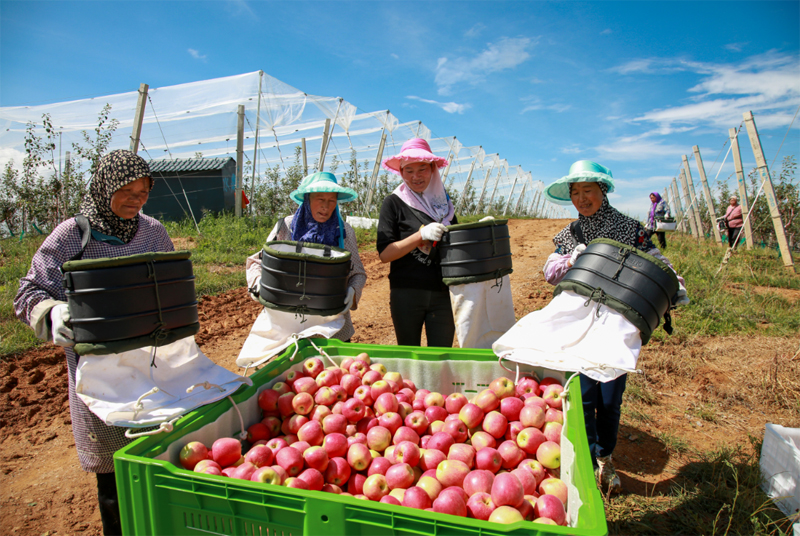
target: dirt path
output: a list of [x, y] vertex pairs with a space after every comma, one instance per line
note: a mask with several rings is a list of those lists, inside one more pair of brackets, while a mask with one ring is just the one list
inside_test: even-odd
[[[640, 363], [648, 378], [634, 378], [629, 384], [619, 443], [615, 456], [627, 493], [646, 495], [667, 491], [693, 451], [704, 452], [727, 445], [749, 445], [748, 436], [762, 437], [766, 421], [799, 427], [796, 409], [780, 406], [779, 384], [772, 377], [800, 377], [800, 360], [789, 361], [800, 343], [800, 338], [734, 337], [706, 337], [652, 344], [643, 350]], [[0, 535], [101, 534], [93, 476], [82, 472], [77, 463], [67, 401], [67, 379], [63, 350], [49, 345], [0, 363], [0, 512]], [[511, 282], [517, 318], [542, 307], [552, 298], [552, 288], [544, 281], [541, 269], [552, 248], [551, 239], [568, 221], [514, 221], [509, 222], [514, 260]], [[201, 332], [196, 339], [205, 353], [220, 365], [236, 371], [235, 359], [260, 308], [241, 288], [216, 297], [204, 297], [200, 304]], [[357, 310], [352, 315], [357, 330], [352, 342], [390, 345], [395, 343], [388, 305], [388, 265], [382, 265], [374, 251], [361, 254], [369, 278]], [[680, 324], [679, 312], [674, 321]]]

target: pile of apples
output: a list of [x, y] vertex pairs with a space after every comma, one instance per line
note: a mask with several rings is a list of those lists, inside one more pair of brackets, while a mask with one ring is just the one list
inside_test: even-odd
[[522, 377], [517, 384], [504, 376], [494, 380], [471, 400], [461, 393], [444, 394], [416, 388], [414, 382], [371, 361], [366, 353], [343, 359], [340, 366], [325, 367], [320, 357], [306, 359], [301, 370], [290, 370], [272, 388], [262, 391], [257, 399], [264, 418], [248, 428], [246, 443], [234, 438], [218, 438], [210, 448], [197, 441], [186, 444], [178, 455], [184, 468], [198, 472], [308, 490], [323, 491], [413, 508], [507, 524], [524, 520], [549, 524], [567, 525], [568, 486], [559, 478], [563, 388], [554, 378]]

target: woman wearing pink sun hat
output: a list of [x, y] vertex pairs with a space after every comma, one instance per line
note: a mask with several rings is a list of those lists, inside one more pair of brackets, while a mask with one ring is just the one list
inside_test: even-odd
[[429, 346], [451, 347], [456, 333], [448, 287], [442, 281], [442, 273], [438, 255], [433, 246], [447, 230], [445, 226], [457, 223], [453, 205], [443, 185], [439, 171], [448, 164], [446, 159], [433, 154], [427, 141], [418, 137], [404, 143], [400, 153], [383, 161], [383, 168], [403, 178], [400, 185], [383, 201], [377, 231], [377, 248], [381, 262], [390, 263], [390, 308], [398, 345], [420, 346], [423, 324]]

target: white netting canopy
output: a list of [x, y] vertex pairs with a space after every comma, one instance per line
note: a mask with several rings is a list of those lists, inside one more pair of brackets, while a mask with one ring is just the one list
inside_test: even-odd
[[[354, 156], [361, 171], [372, 177], [383, 135], [385, 139], [383, 158], [397, 153], [408, 138], [419, 137], [427, 139], [435, 153], [446, 157], [451, 163], [443, 173], [448, 188], [458, 192], [472, 191], [473, 210], [502, 200], [506, 213], [546, 216], [550, 211], [540, 193], [544, 185], [518, 166], [511, 166], [497, 154], [487, 154], [482, 146], [465, 147], [455, 137], [431, 138], [431, 132], [421, 121], [401, 122], [388, 111], [364, 112], [341, 98], [309, 95], [260, 71], [245, 74], [148, 90], [140, 137], [139, 154], [150, 160], [192, 158], [201, 152], [203, 157], [236, 157], [238, 106], [244, 105], [244, 161], [247, 168], [242, 182], [246, 191], [252, 175], [277, 166], [282, 174], [295, 160], [295, 150], [305, 141], [308, 169], [329, 169], [334, 158], [348, 164]], [[111, 106], [110, 118], [120, 122], [108, 150], [130, 148], [139, 91], [37, 106], [1, 107], [0, 115], [0, 166], [10, 161], [19, 168], [25, 156], [25, 132], [29, 122], [41, 126], [43, 114], [48, 114], [59, 135], [55, 166], [61, 166], [73, 142], [81, 142], [84, 131], [91, 133], [97, 127], [98, 116], [107, 103]], [[357, 211], [367, 212], [365, 195]], [[372, 198], [371, 209], [378, 207], [381, 200]]]

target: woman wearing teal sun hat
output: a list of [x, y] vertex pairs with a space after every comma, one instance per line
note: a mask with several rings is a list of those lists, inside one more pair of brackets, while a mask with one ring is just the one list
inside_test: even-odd
[[[593, 239], [600, 238], [611, 239], [643, 251], [672, 266], [650, 240], [649, 234], [640, 222], [621, 213], [609, 205], [607, 194], [614, 191], [614, 182], [612, 174], [608, 168], [588, 160], [580, 160], [571, 166], [568, 175], [556, 181], [545, 189], [545, 197], [553, 202], [564, 205], [572, 203], [579, 215], [579, 219], [567, 226], [554, 237], [555, 252], [548, 257], [544, 267], [545, 279], [554, 286], [558, 284]], [[621, 490], [621, 482], [615, 472], [611, 456], [617, 441], [620, 419], [622, 398], [626, 383], [626, 373], [608, 382], [598, 381], [582, 373], [580, 377], [586, 430], [595, 471], [600, 485], [613, 493]], [[683, 279], [679, 276], [680, 286], [677, 305], [689, 304]]]
[[[338, 203], [356, 200], [358, 195], [353, 189], [339, 185], [334, 174], [327, 172], [318, 172], [307, 176], [302, 180], [297, 190], [291, 192], [290, 198], [299, 205], [295, 213], [279, 221], [267, 240], [289, 240], [297, 242], [308, 242], [327, 245], [348, 250], [351, 254], [351, 267], [348, 279], [348, 291], [345, 301], [345, 325], [332, 337], [348, 342], [355, 332], [350, 313], [350, 309], [355, 309], [366, 282], [366, 273], [358, 252], [358, 246], [354, 230], [340, 215]], [[247, 258], [246, 267], [248, 287], [252, 289], [258, 288], [261, 272], [260, 260], [257, 253]]]

